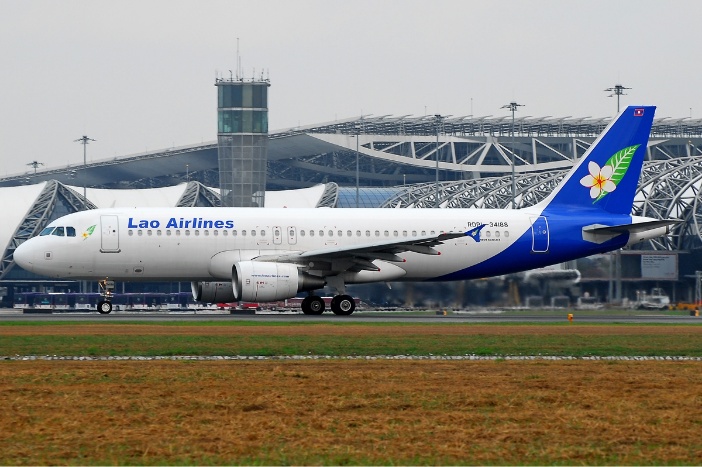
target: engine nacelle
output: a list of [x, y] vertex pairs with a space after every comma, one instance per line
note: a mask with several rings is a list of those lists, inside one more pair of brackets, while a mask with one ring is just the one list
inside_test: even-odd
[[191, 282], [191, 286], [194, 300], [201, 302], [212, 303], [225, 303], [232, 302], [237, 300], [232, 287], [232, 282]]
[[284, 263], [248, 261], [236, 262], [233, 272], [232, 283], [234, 295], [241, 301], [261, 302], [281, 300], [294, 297], [299, 291], [312, 290], [323, 288], [326, 282], [323, 278], [301, 272], [296, 265]]

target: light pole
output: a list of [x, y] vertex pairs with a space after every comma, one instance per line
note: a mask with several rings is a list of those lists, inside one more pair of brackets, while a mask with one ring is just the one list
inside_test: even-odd
[[356, 125], [356, 134], [354, 135], [356, 140], [356, 149], [355, 154], [356, 158], [355, 163], [355, 205], [357, 209], [359, 206], [359, 190], [360, 178], [359, 155], [359, 129]]
[[435, 114], [434, 119], [435, 117], [436, 143], [436, 150], [435, 183], [435, 208], [439, 208], [440, 204], [439, 197], [439, 132], [443, 117], [439, 114]]
[[515, 138], [514, 134], [515, 126], [515, 113], [517, 110], [517, 108], [523, 106], [522, 104], [519, 104], [513, 101], [508, 104], [501, 107], [509, 109], [512, 113], [512, 121], [511, 134], [512, 138], [511, 159], [511, 168], [512, 190], [512, 209], [516, 209], [516, 189], [515, 166]]
[[617, 113], [621, 112], [620, 111], [620, 96], [622, 95], [626, 95], [623, 90], [627, 90], [631, 89], [620, 84], [616, 84], [614, 87], [608, 88], [603, 91], [612, 93], [607, 97], [614, 97], [616, 94], [617, 100]]
[[84, 208], [87, 204], [87, 197], [86, 193], [87, 189], [87, 155], [86, 148], [87, 144], [91, 141], [97, 141], [84, 135], [82, 137], [73, 141], [83, 144], [84, 148], [83, 155], [84, 155], [83, 188], [84, 204]]
[[34, 168], [34, 175], [36, 175], [38, 167], [44, 165], [43, 163], [36, 161], [32, 161], [31, 163], [25, 164]]

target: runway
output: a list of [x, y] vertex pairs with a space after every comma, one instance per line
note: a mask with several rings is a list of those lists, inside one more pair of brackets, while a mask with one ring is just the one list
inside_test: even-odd
[[200, 311], [196, 312], [165, 311], [161, 312], [129, 312], [117, 311], [107, 315], [102, 315], [96, 312], [39, 312], [24, 313], [20, 310], [5, 310], [0, 310], [0, 321], [13, 322], [122, 322], [126, 321], [151, 322], [201, 322], [205, 321], [226, 322], [241, 321], [267, 323], [398, 323], [459, 324], [463, 323], [488, 324], [568, 323], [568, 315], [573, 314], [572, 323], [629, 324], [702, 324], [702, 318], [671, 312], [648, 312], [636, 310], [614, 311], [610, 313], [599, 311], [560, 310], [539, 312], [523, 311], [448, 312], [446, 315], [416, 312], [357, 312], [350, 316], [339, 316], [329, 313], [317, 316], [289, 313], [237, 313]]

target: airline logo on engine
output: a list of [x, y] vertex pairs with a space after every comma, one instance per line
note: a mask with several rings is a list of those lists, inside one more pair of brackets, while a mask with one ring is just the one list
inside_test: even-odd
[[163, 223], [160, 219], [135, 219], [131, 217], [128, 220], [128, 228], [133, 229], [151, 228], [154, 229], [160, 228], [171, 229], [186, 229], [190, 228], [195, 229], [230, 229], [234, 228], [234, 222], [233, 220], [197, 218], [178, 218], [172, 217]]

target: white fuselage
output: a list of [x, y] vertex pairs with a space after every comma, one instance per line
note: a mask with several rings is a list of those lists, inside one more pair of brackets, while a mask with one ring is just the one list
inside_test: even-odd
[[[465, 232], [484, 223], [479, 242], [468, 236], [449, 240], [435, 247], [440, 256], [406, 252], [399, 255], [404, 262], [390, 262], [387, 279], [376, 273], [376, 280], [421, 280], [439, 277], [487, 260], [506, 248], [529, 231], [539, 212], [531, 210], [470, 210], [328, 209], [183, 208], [146, 209], [142, 208], [89, 211], [72, 214], [53, 222], [51, 226], [74, 227], [75, 237], [48, 235], [31, 239], [33, 256], [29, 259], [31, 266], [26, 266], [28, 258], [22, 258], [22, 264], [36, 273], [53, 277], [91, 279], [107, 277], [118, 280], [230, 280], [233, 262], [291, 252], [303, 252], [382, 243], [452, 232]], [[314, 272], [315, 266], [309, 264], [305, 267]]]

